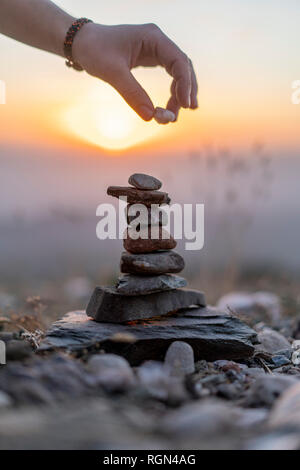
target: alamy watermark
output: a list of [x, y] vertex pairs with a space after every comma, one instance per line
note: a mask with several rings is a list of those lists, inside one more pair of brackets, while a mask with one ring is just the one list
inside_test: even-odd
[[0, 104], [6, 104], [6, 85], [4, 81], [0, 80]]
[[6, 346], [4, 342], [0, 340], [0, 365], [5, 365], [6, 363]]
[[204, 204], [174, 204], [161, 206], [157, 204], [152, 204], [149, 208], [143, 204], [131, 204], [127, 207], [127, 198], [122, 196], [119, 200], [118, 214], [116, 208], [113, 204], [100, 204], [97, 208], [96, 215], [102, 219], [97, 223], [96, 232], [97, 238], [101, 240], [110, 239], [125, 239], [129, 237], [134, 240], [140, 239], [166, 239], [170, 238], [172, 220], [172, 226], [173, 238], [177, 240], [186, 240], [185, 245], [185, 250], [201, 250], [204, 245]]
[[297, 105], [299, 105], [300, 103], [300, 80], [294, 80], [292, 83], [291, 87], [293, 91], [292, 90], [291, 99], [292, 104]]

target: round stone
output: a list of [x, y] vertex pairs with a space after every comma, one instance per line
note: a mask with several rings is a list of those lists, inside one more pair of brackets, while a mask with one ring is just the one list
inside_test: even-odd
[[155, 110], [154, 117], [155, 121], [159, 124], [168, 124], [169, 122], [173, 122], [176, 120], [176, 116], [175, 115], [172, 111], [159, 107], [158, 106]]
[[159, 190], [163, 183], [156, 178], [152, 176], [140, 173], [137, 173], [130, 176], [128, 181], [130, 185], [131, 185], [138, 189], [147, 190]]
[[165, 363], [170, 369], [172, 375], [179, 376], [183, 376], [188, 374], [192, 374], [195, 370], [194, 359], [194, 353], [192, 347], [188, 343], [181, 341], [174, 341], [170, 346], [167, 351], [165, 359]]

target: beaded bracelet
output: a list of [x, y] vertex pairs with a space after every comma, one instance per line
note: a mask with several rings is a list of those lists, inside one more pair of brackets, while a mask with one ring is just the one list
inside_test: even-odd
[[66, 65], [73, 68], [78, 71], [82, 71], [83, 67], [78, 63], [74, 61], [72, 53], [72, 49], [73, 43], [75, 36], [85, 23], [92, 23], [92, 20], [85, 18], [80, 18], [73, 22], [71, 26], [67, 32], [66, 37], [64, 43], [64, 54], [67, 60]]

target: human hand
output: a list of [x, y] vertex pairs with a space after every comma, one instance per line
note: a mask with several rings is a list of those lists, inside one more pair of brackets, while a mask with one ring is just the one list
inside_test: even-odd
[[194, 109], [198, 108], [197, 95], [197, 81], [191, 60], [154, 24], [138, 25], [123, 25], [111, 26], [89, 23], [84, 26], [76, 36], [73, 45], [73, 57], [90, 75], [100, 78], [114, 87], [141, 118], [147, 121], [152, 119], [155, 111], [153, 103], [147, 93], [138, 82], [130, 71], [134, 68], [140, 66], [151, 67], [160, 65], [173, 77], [171, 88], [171, 96], [167, 104], [167, 109], [175, 114], [176, 120], [180, 107]]

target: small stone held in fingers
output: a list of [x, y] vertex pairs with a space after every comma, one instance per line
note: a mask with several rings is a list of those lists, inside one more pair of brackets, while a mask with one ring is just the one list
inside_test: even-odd
[[166, 124], [170, 122], [174, 122], [176, 119], [175, 114], [171, 111], [158, 107], [155, 109], [154, 118], [158, 124]]

